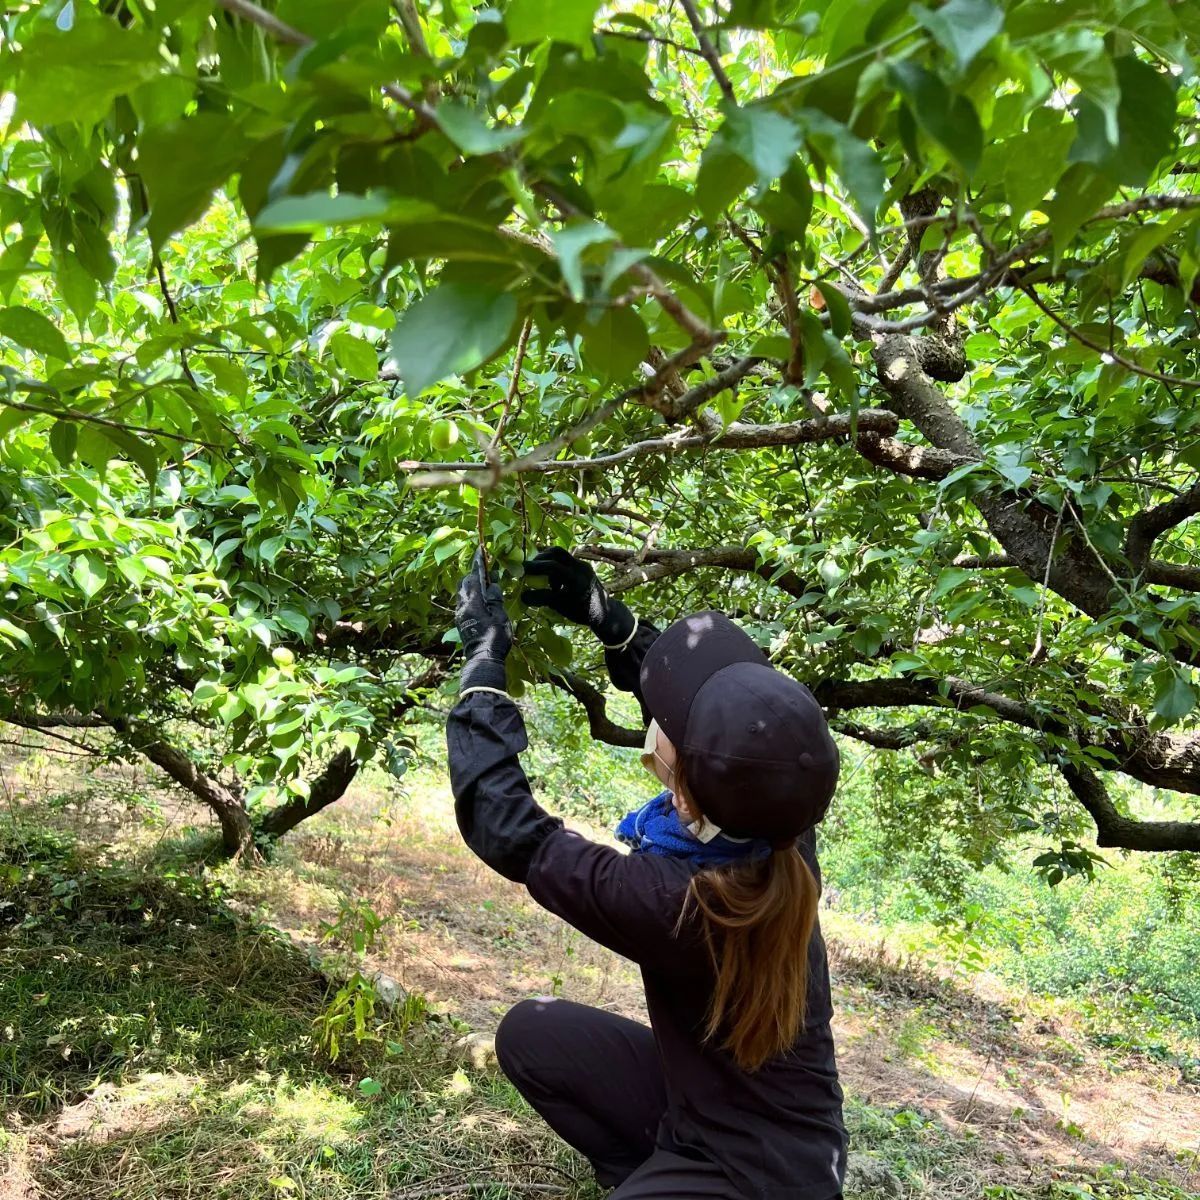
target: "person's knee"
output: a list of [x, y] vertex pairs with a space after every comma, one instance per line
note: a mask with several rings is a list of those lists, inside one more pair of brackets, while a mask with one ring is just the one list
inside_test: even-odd
[[521, 1000], [507, 1012], [500, 1022], [495, 1035], [496, 1056], [502, 1070], [511, 1080], [526, 1073], [533, 1064], [536, 1050], [546, 1048], [547, 1026], [553, 1022], [555, 1013], [550, 1012], [559, 1002], [550, 997]]

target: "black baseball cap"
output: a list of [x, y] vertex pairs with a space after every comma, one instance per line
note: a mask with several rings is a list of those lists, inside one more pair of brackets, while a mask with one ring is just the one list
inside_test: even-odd
[[823, 818], [837, 785], [840, 757], [823, 712], [808, 688], [771, 666], [755, 642], [721, 612], [705, 611], [678, 620], [658, 636], [643, 660], [640, 678], [642, 693], [651, 715], [674, 745], [685, 772], [687, 788], [705, 816], [733, 836], [763, 838], [784, 846]]

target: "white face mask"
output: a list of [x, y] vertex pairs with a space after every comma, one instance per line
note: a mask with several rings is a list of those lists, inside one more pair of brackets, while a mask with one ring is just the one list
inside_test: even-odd
[[641, 757], [641, 761], [644, 767], [666, 787], [671, 789], [675, 772], [674, 767], [668, 764], [662, 757], [658, 749], [659, 726], [656, 721], [652, 719], [648, 727]]
[[[651, 720], [646, 735], [641, 756], [642, 765], [668, 789], [672, 789], [675, 776], [675, 767], [664, 760], [658, 750], [658, 737], [660, 729], [656, 721]], [[718, 826], [703, 816], [686, 826], [700, 841], [707, 843], [723, 832]], [[739, 842], [747, 840], [724, 835], [732, 841]]]

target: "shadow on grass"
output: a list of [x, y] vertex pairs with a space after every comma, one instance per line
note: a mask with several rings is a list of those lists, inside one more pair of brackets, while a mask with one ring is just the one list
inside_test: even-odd
[[0, 1062], [0, 1100], [8, 1116], [0, 1132], [0, 1194], [61, 1200], [171, 1200], [175, 1197], [306, 1197], [310, 1200], [380, 1197], [423, 1183], [480, 1181], [480, 1195], [506, 1200], [536, 1191], [577, 1200], [592, 1193], [576, 1180], [582, 1165], [535, 1121], [503, 1079], [468, 1075], [451, 1053], [452, 1031], [438, 1021], [402, 1025], [382, 1010], [365, 1013], [366, 1040], [347, 1038], [336, 1062], [320, 1050], [317, 1036], [333, 989], [300, 951], [270, 930], [255, 927], [227, 911], [195, 875], [162, 876], [104, 864], [55, 834], [0, 828], [0, 1015]]

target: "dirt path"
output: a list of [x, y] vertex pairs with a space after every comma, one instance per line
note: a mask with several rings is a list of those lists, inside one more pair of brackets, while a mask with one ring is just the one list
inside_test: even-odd
[[[1068, 1008], [1055, 1015], [1046, 1005], [1032, 1005], [990, 980], [968, 988], [904, 967], [849, 917], [826, 914], [835, 984], [836, 1027], [841, 1070], [848, 1094], [869, 1105], [908, 1109], [977, 1144], [977, 1169], [1010, 1186], [1114, 1163], [1200, 1191], [1200, 1088], [1184, 1083], [1175, 1070], [1096, 1048], [1072, 1025]], [[310, 935], [333, 914], [334, 889], [351, 891], [390, 921], [375, 957], [375, 965], [477, 1030], [490, 1031], [510, 1004], [527, 995], [554, 993], [644, 1019], [637, 970], [534, 906], [523, 890], [488, 871], [464, 848], [454, 827], [448, 794], [426, 785], [381, 823], [377, 797], [353, 795], [326, 819], [306, 827], [290, 843], [292, 873], [264, 872], [264, 900], [275, 922]]]

